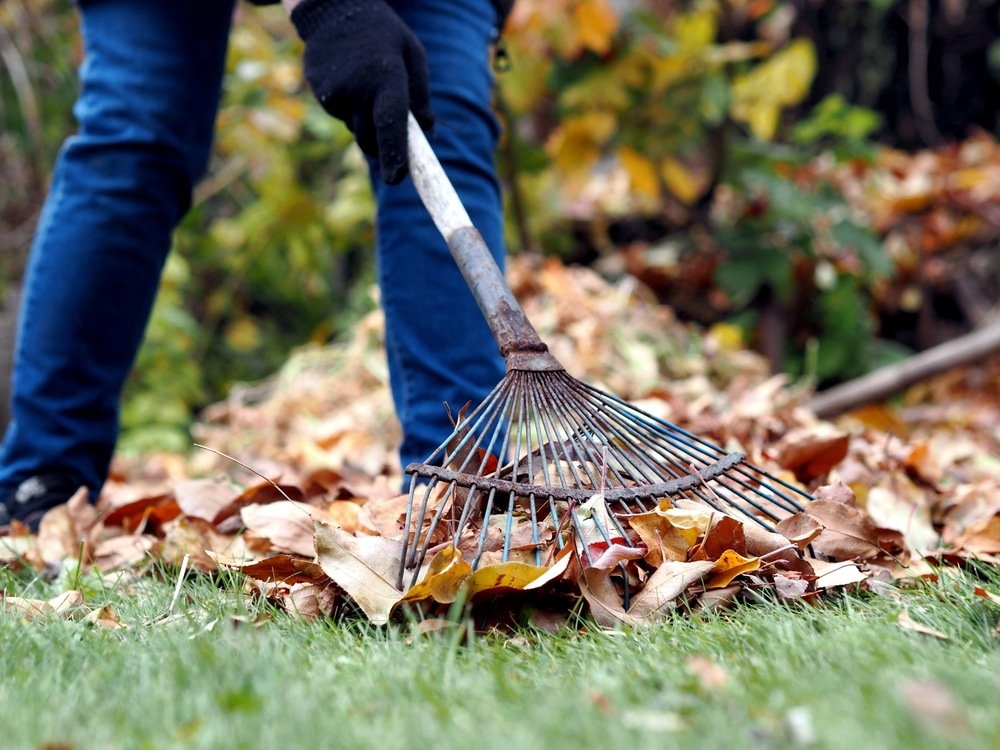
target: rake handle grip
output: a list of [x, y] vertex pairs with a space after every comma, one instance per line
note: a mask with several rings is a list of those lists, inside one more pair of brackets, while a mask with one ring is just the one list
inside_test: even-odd
[[481, 235], [475, 228], [457, 193], [414, 117], [411, 113], [408, 118], [408, 148], [410, 176], [434, 223], [448, 244], [450, 251], [488, 323], [503, 356], [507, 359], [508, 369], [552, 370], [563, 368], [551, 355], [524, 313]]

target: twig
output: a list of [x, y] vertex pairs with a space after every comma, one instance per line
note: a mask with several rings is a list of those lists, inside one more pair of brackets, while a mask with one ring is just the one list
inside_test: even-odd
[[237, 464], [258, 476], [265, 481], [270, 483], [287, 501], [293, 502], [291, 498], [281, 489], [281, 487], [268, 477], [239, 460], [225, 453], [213, 448], [197, 443], [193, 443], [194, 446], [212, 452]]

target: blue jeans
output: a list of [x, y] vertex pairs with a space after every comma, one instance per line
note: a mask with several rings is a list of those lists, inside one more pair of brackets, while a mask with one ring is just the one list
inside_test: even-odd
[[[173, 231], [189, 207], [193, 186], [207, 168], [219, 100], [233, 1], [86, 0], [80, 4], [85, 57], [80, 73], [81, 91], [74, 110], [80, 126], [61, 151], [29, 260], [12, 383], [12, 419], [0, 450], [0, 498], [26, 478], [44, 471], [74, 472], [96, 497], [104, 482], [118, 434], [120, 396], [147, 324]], [[377, 262], [386, 320], [386, 342], [393, 397], [405, 436], [400, 451], [403, 464], [424, 459], [452, 430], [441, 402], [457, 407], [481, 400], [503, 375], [504, 367], [485, 321], [409, 180], [392, 188], [377, 182]], [[495, 14], [490, 0], [399, 1], [399, 12], [425, 44], [431, 73], [433, 106], [438, 120], [431, 142], [499, 263], [503, 258], [501, 199], [492, 161], [499, 128], [490, 108], [492, 82], [487, 50]]]

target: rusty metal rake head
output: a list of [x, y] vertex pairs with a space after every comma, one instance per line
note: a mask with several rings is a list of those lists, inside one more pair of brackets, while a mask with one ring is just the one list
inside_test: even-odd
[[632, 545], [624, 520], [630, 515], [651, 511], [665, 500], [676, 506], [691, 504], [770, 527], [775, 521], [799, 511], [809, 495], [748, 463], [742, 452], [729, 454], [686, 431], [570, 376], [538, 337], [440, 167], [418, 125], [410, 117], [410, 170], [416, 187], [480, 305], [507, 364], [507, 374], [486, 399], [469, 414], [460, 414], [454, 432], [425, 462], [405, 467], [411, 481], [405, 521], [404, 552], [397, 583], [402, 590], [409, 570], [415, 583], [430, 552], [455, 544], [474, 569], [488, 562], [517, 560], [537, 565], [574, 540], [583, 540], [582, 555], [616, 544]]

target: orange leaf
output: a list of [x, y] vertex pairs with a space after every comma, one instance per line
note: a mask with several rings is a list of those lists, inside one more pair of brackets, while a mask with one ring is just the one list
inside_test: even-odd
[[605, 0], [582, 0], [572, 8], [572, 19], [574, 28], [582, 44], [587, 48], [599, 55], [605, 54], [610, 50], [612, 39], [618, 27], [618, 18], [616, 13]]

